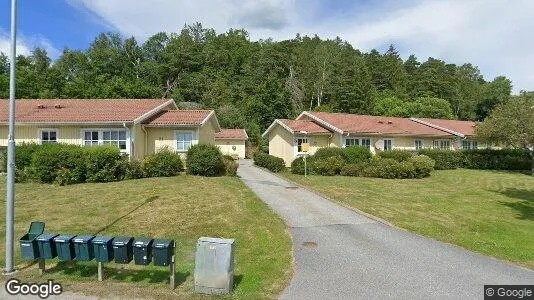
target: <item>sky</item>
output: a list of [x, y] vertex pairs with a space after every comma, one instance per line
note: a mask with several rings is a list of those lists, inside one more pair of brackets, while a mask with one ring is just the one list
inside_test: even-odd
[[[461, 64], [469, 62], [479, 67], [486, 81], [503, 74], [512, 80], [514, 93], [524, 90], [534, 90], [534, 1], [529, 0], [305, 0], [71, 0], [18, 0], [18, 54], [27, 54], [35, 47], [44, 47], [52, 58], [57, 58], [65, 48], [76, 49], [86, 49], [99, 32], [120, 32], [125, 37], [135, 36], [140, 42], [160, 31], [177, 32], [186, 24], [198, 22], [221, 33], [231, 28], [243, 28], [248, 31], [252, 40], [272, 38], [278, 40], [294, 38], [298, 32], [303, 35], [318, 35], [323, 38], [340, 37], [362, 51], [374, 49], [384, 52], [390, 43], [394, 45], [405, 60], [412, 53], [422, 62], [431, 57], [442, 59], [449, 63]], [[0, 1], [0, 52], [9, 52], [10, 0]]]

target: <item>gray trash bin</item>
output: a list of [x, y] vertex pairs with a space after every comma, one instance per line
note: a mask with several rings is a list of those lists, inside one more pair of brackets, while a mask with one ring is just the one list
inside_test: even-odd
[[195, 265], [195, 292], [205, 294], [225, 294], [231, 292], [233, 284], [234, 268], [234, 239], [225, 239], [205, 237], [200, 237], [197, 242]]

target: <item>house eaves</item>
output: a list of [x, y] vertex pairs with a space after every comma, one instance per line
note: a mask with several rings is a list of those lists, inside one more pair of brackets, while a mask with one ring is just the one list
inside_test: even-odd
[[411, 117], [410, 120], [420, 124], [428, 126], [432, 128], [436, 129], [452, 134], [462, 138], [465, 138], [465, 135], [461, 133], [454, 131], [444, 127], [433, 124], [429, 122], [424, 121], [416, 118]]

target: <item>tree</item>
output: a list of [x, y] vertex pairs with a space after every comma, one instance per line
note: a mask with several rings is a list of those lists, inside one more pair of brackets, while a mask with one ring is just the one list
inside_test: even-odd
[[484, 120], [489, 114], [493, 108], [497, 105], [505, 102], [509, 99], [512, 89], [512, 85], [511, 81], [504, 76], [497, 76], [493, 81], [489, 83], [485, 86], [484, 95], [484, 99], [477, 105], [476, 112], [478, 120]]
[[477, 139], [488, 142], [510, 147], [527, 149], [532, 159], [532, 174], [534, 177], [534, 98], [524, 94], [513, 98], [507, 102], [499, 104], [491, 113], [487, 119], [476, 127], [475, 131]]

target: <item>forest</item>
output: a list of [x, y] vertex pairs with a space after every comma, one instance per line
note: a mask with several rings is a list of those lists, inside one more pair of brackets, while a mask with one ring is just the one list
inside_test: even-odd
[[[293, 118], [303, 110], [312, 110], [393, 116], [433, 117], [466, 120], [485, 120], [492, 108], [510, 98], [513, 82], [503, 76], [485, 80], [478, 68], [470, 63], [458, 65], [430, 57], [423, 61], [412, 54], [404, 61], [392, 44], [384, 53], [374, 50], [364, 53], [340, 38], [330, 39], [297, 35], [294, 39], [281, 41], [266, 40], [252, 41], [244, 29], [232, 29], [220, 34], [197, 23], [186, 26], [178, 33], [156, 33], [141, 44], [134, 37], [126, 38], [117, 33], [100, 33], [85, 50], [65, 49], [57, 59], [52, 60], [43, 48], [35, 48], [30, 55], [17, 57], [17, 77], [16, 98], [173, 98], [181, 108], [195, 108], [216, 109], [221, 126], [231, 128], [246, 128], [253, 142], [259, 142], [261, 132], [276, 118]], [[9, 98], [9, 61], [6, 55], [0, 53], [0, 98]]]

